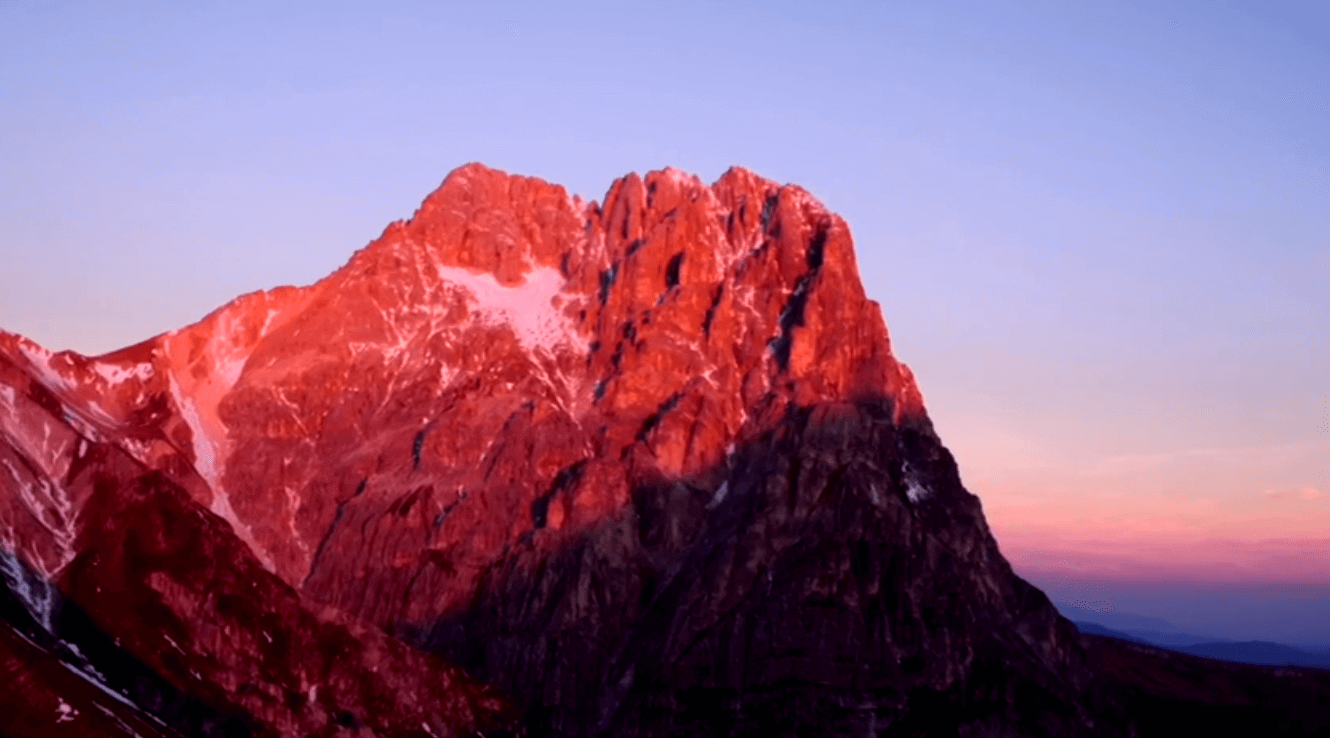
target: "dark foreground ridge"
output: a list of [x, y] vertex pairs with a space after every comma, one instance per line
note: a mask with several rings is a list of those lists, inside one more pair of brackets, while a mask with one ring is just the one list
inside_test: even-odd
[[1318, 669], [1248, 665], [1184, 654], [1148, 645], [1100, 635], [1082, 634], [1082, 641], [1099, 684], [1127, 707], [1140, 736], [1197, 735], [1330, 735], [1330, 672]]

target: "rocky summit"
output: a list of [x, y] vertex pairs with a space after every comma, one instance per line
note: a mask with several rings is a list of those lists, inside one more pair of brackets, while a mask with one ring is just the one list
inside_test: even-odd
[[615, 181], [601, 204], [570, 197], [562, 187], [472, 164], [454, 171], [408, 221], [398, 222], [320, 283], [244, 295], [192, 325], [101, 357], [49, 352], [20, 336], [0, 333], [0, 677], [2, 736], [867, 736], [1123, 736], [1139, 734], [1130, 712], [1145, 661], [1103, 639], [1090, 645], [1039, 591], [1013, 574], [931, 425], [913, 375], [893, 354], [879, 306], [864, 295], [848, 225], [805, 191], [732, 168], [711, 187], [673, 168]]

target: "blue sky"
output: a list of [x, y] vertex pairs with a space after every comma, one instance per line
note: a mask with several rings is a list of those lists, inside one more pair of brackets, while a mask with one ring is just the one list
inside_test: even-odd
[[[418, 204], [454, 167], [472, 161], [557, 182], [592, 200], [624, 173], [676, 166], [712, 181], [733, 163], [810, 190], [851, 224], [867, 291], [882, 304], [898, 355], [915, 369], [934, 420], [1017, 570], [1051, 590], [1058, 581], [1116, 592], [1144, 581], [1206, 583], [1265, 615], [1227, 632], [1259, 638], [1295, 618], [1290, 604], [1266, 604], [1248, 585], [1330, 586], [1330, 5], [1315, 2], [915, 3], [403, 3], [96, 3], [0, 1], [0, 325], [56, 348], [101, 353], [194, 321], [239, 293], [320, 279]], [[1330, 625], [1301, 639], [1330, 642]]]

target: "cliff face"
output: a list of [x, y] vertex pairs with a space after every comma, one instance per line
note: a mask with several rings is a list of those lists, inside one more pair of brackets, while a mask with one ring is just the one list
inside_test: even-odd
[[[1073, 629], [1040, 593], [1012, 574], [930, 424], [910, 371], [894, 358], [879, 308], [863, 294], [847, 225], [804, 191], [733, 169], [710, 187], [673, 169], [617, 180], [601, 205], [570, 198], [561, 187], [472, 165], [455, 170], [409, 221], [397, 223], [319, 284], [243, 296], [193, 325], [100, 358], [50, 353], [19, 337], [0, 333], [0, 542], [16, 625], [50, 650], [81, 639], [147, 674], [130, 701], [176, 705], [174, 729], [270, 734], [442, 735], [507, 729], [531, 735], [895, 734], [1038, 735], [1117, 734], [1114, 711], [1086, 697], [1092, 679]], [[83, 625], [61, 628], [62, 607]]]

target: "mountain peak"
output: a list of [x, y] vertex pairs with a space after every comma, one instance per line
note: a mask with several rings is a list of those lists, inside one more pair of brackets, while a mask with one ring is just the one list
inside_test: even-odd
[[[109, 445], [141, 468], [157, 474], [230, 530], [259, 566], [312, 602], [390, 630], [422, 628], [471, 602], [494, 566], [516, 548], [558, 546], [622, 518], [646, 480], [674, 480], [710, 500], [705, 510], [727, 510], [737, 450], [765, 443], [795, 418], [814, 413], [819, 423], [867, 423], [855, 403], [868, 403], [900, 427], [930, 428], [909, 369], [893, 357], [879, 307], [864, 296], [847, 225], [806, 192], [733, 167], [711, 186], [673, 167], [617, 179], [600, 204], [576, 201], [560, 186], [470, 163], [451, 172], [409, 220], [394, 223], [340, 269], [314, 285], [246, 294], [194, 324], [102, 358], [53, 358], [27, 343], [0, 346], [0, 359], [28, 378], [9, 387], [36, 398], [75, 434]], [[13, 432], [21, 448], [51, 471], [78, 464], [32, 429]], [[45, 532], [51, 553], [37, 568], [52, 575], [79, 555], [76, 540], [54, 526]], [[909, 477], [909, 505], [946, 505]]]

